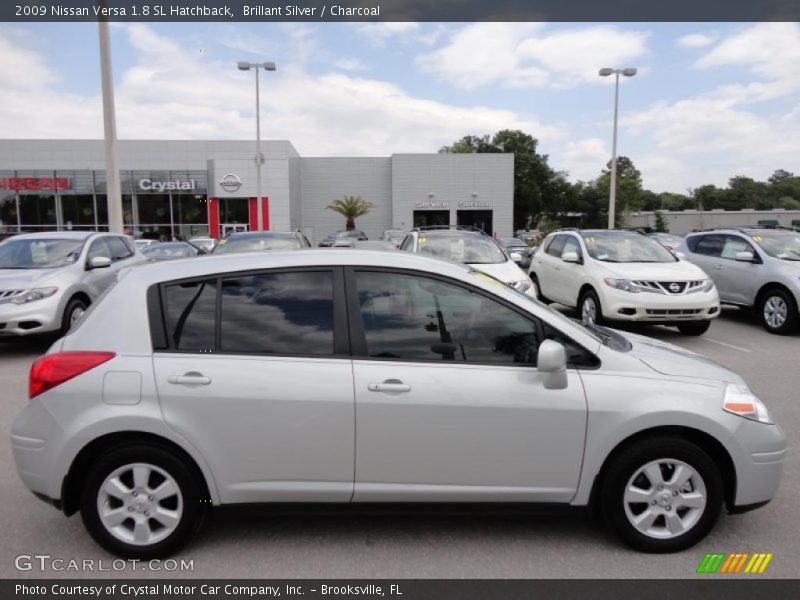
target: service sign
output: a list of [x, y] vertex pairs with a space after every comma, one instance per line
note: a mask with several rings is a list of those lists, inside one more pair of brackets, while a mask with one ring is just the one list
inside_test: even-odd
[[48, 178], [26, 177], [10, 177], [6, 178], [0, 178], [0, 190], [29, 191], [52, 190], [66, 190], [71, 189], [71, 180], [67, 178], [54, 177]]

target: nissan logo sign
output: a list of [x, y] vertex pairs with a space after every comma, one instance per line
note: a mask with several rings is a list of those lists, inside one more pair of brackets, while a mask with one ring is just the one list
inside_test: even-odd
[[242, 182], [238, 176], [234, 174], [227, 174], [220, 180], [219, 184], [223, 190], [229, 193], [233, 193], [239, 190], [242, 186]]
[[670, 291], [674, 293], [678, 293], [680, 291], [681, 287], [678, 283], [672, 283], [668, 286]]

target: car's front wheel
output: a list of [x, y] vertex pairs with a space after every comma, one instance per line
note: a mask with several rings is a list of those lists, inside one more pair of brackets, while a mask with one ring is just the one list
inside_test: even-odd
[[798, 309], [791, 294], [787, 290], [780, 288], [775, 288], [763, 293], [758, 308], [760, 319], [764, 327], [768, 332], [783, 335], [791, 333], [797, 328], [798, 318]]
[[721, 511], [724, 494], [723, 483], [716, 465], [706, 452], [688, 440], [670, 437], [655, 437], [635, 444], [625, 449], [613, 459], [604, 478], [601, 493], [601, 506], [607, 523], [628, 545], [640, 551], [662, 553], [681, 551], [692, 546], [704, 538], [713, 527]]
[[699, 336], [704, 334], [709, 329], [711, 322], [707, 320], [705, 321], [696, 321], [681, 323], [677, 325], [677, 328], [680, 333], [691, 336]]
[[602, 311], [599, 299], [595, 291], [590, 288], [581, 294], [578, 303], [578, 308], [581, 321], [586, 325], [597, 324], [601, 324], [603, 318]]
[[63, 336], [67, 334], [81, 319], [88, 308], [88, 303], [80, 298], [72, 298], [67, 304], [63, 313], [60, 331], [60, 335]]
[[204, 501], [203, 488], [191, 467], [172, 453], [160, 447], [138, 444], [119, 447], [107, 453], [91, 467], [85, 481], [81, 502], [81, 515], [86, 528], [95, 540], [108, 551], [123, 557], [142, 559], [157, 558], [173, 554], [193, 537], [201, 525], [207, 505]]
[[541, 302], [547, 304], [551, 303], [542, 293], [540, 284], [537, 275], [531, 271], [530, 278], [533, 286], [533, 290], [537, 299]]

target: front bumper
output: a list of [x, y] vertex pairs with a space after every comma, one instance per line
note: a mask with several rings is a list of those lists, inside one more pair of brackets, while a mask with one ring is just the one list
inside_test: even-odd
[[0, 303], [0, 336], [23, 336], [58, 330], [61, 326], [60, 293], [54, 296], [19, 305], [8, 302]]
[[744, 512], [752, 507], [765, 504], [774, 497], [778, 489], [782, 474], [783, 465], [787, 452], [787, 443], [785, 435], [780, 427], [742, 419], [743, 423], [740, 424], [732, 439], [736, 441], [736, 447], [732, 449], [737, 481], [735, 498], [731, 509], [732, 513]]
[[707, 292], [698, 292], [690, 294], [664, 295], [647, 292], [632, 293], [603, 285], [603, 296], [600, 300], [604, 317], [610, 320], [653, 323], [675, 323], [687, 321], [704, 321], [716, 318], [720, 313], [719, 297], [715, 288]]

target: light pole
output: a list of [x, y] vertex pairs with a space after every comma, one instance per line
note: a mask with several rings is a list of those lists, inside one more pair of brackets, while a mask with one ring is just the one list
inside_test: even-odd
[[[120, 233], [124, 231], [120, 180], [117, 151], [117, 140], [113, 88], [113, 82], [110, 51], [108, 20], [98, 20], [101, 74], [101, 81], [104, 127], [104, 137], [106, 161], [107, 195], [107, 208], [110, 232]], [[99, 6], [106, 6], [102, 1]]]
[[261, 168], [264, 161], [260, 145], [261, 140], [260, 135], [260, 102], [259, 79], [259, 69], [263, 69], [266, 71], [275, 71], [276, 67], [275, 63], [270, 61], [259, 63], [252, 63], [245, 61], [239, 61], [237, 64], [239, 70], [246, 71], [253, 69], [255, 70], [256, 94], [256, 155], [255, 160], [256, 164], [257, 184], [257, 218], [256, 231], [261, 231], [263, 227], [263, 211], [261, 185]]
[[600, 76], [605, 77], [615, 74], [615, 89], [614, 112], [613, 136], [610, 184], [608, 229], [613, 229], [615, 226], [615, 206], [617, 171], [617, 139], [618, 117], [619, 77], [621, 75], [628, 77], [636, 76], [637, 68], [623, 68], [625, 69], [602, 68], [598, 71]]

